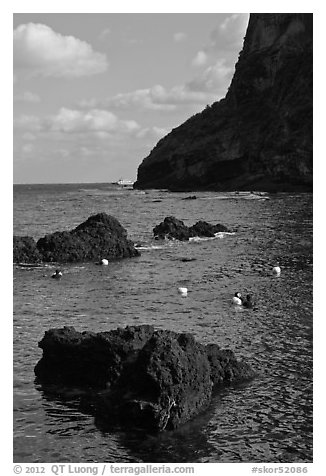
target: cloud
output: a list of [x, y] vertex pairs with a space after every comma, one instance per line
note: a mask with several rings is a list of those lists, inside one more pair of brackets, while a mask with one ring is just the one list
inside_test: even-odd
[[173, 38], [176, 43], [179, 43], [185, 41], [187, 37], [186, 33], [182, 32], [176, 32], [175, 34], [174, 32]]
[[224, 18], [226, 19], [210, 33], [208, 42], [195, 56], [192, 61], [192, 66], [201, 66], [205, 64], [211, 63], [217, 60], [222, 61], [228, 66], [234, 67], [236, 61], [243, 44], [243, 40], [248, 22], [249, 14], [232, 14]]
[[102, 41], [106, 40], [111, 33], [111, 29], [107, 27], [108, 28], [106, 28], [100, 32], [99, 36], [98, 34], [98, 38], [101, 42]]
[[148, 128], [143, 128], [136, 134], [137, 138], [141, 138], [152, 139], [158, 140], [166, 135], [170, 132], [167, 128], [162, 128], [155, 126]]
[[15, 129], [34, 132], [39, 131], [42, 129], [40, 117], [22, 114], [18, 118], [14, 118], [13, 124]]
[[197, 67], [200, 66], [201, 66], [207, 63], [208, 58], [207, 54], [204, 51], [200, 50], [202, 51], [198, 51], [198, 52], [192, 61], [192, 65]]
[[[200, 82], [198, 79], [196, 83], [187, 83], [183, 85], [178, 85], [168, 89], [160, 85], [156, 85], [150, 88], [137, 90], [125, 93], [121, 93], [112, 97], [101, 100], [92, 99], [80, 101], [77, 105], [82, 108], [94, 108], [98, 107], [106, 109], [125, 110], [142, 110], [165, 111], [169, 112], [177, 110], [177, 108], [194, 106], [206, 104], [208, 100], [212, 101], [217, 97], [211, 94], [206, 94], [212, 92], [212, 88], [208, 88], [203, 82], [203, 91], [200, 90]], [[208, 74], [205, 82], [209, 81]]]
[[27, 132], [22, 135], [22, 137], [23, 139], [28, 141], [32, 141], [36, 140], [36, 136], [30, 132]]
[[29, 76], [57, 77], [64, 78], [73, 78], [101, 73], [107, 70], [108, 64], [105, 54], [95, 52], [89, 44], [72, 36], [64, 36], [54, 31], [46, 25], [30, 23], [19, 25], [14, 31], [14, 66], [17, 71], [26, 73]]
[[15, 102], [20, 102], [37, 103], [41, 101], [40, 97], [36, 94], [29, 91], [25, 91], [25, 92], [18, 94], [14, 95], [14, 98], [13, 98]]
[[102, 100], [97, 100], [93, 98], [81, 101], [77, 105], [82, 108], [100, 108], [118, 110], [148, 110], [172, 112], [188, 107], [202, 107], [220, 99], [224, 96], [232, 78], [236, 60], [242, 45], [243, 38], [248, 20], [248, 14], [233, 14], [225, 18], [222, 24], [212, 31], [208, 44], [202, 49], [198, 51], [192, 62], [193, 66], [206, 67], [191, 80], [183, 84], [168, 88], [161, 85], [156, 85], [152, 87], [119, 94]]
[[22, 151], [23, 155], [27, 155], [31, 154], [34, 150], [34, 145], [29, 143], [25, 143], [27, 144], [23, 144], [22, 149]]
[[28, 132], [47, 132], [68, 134], [79, 133], [90, 133], [96, 135], [100, 138], [108, 137], [112, 134], [136, 134], [141, 128], [139, 124], [133, 120], [121, 120], [114, 114], [108, 110], [93, 109], [86, 111], [81, 111], [62, 107], [56, 114], [47, 116], [42, 118], [35, 116], [22, 115], [14, 120], [14, 125], [15, 129], [22, 130], [25, 134]]
[[66, 158], [70, 157], [70, 151], [68, 149], [60, 148], [61, 149], [57, 149], [55, 152], [61, 156], [62, 158]]
[[248, 23], [249, 18], [249, 14], [233, 14], [227, 17], [222, 24], [221, 24], [211, 32], [210, 39], [209, 48], [213, 48], [215, 50], [219, 50], [223, 52], [232, 51], [236, 50], [240, 51], [243, 43], [243, 39], [245, 34]]
[[218, 60], [215, 64], [208, 66], [202, 73], [192, 80], [187, 83], [188, 89], [193, 92], [208, 93], [214, 94], [217, 96], [222, 97], [225, 91], [225, 89], [229, 83], [231, 79], [234, 68], [233, 66], [228, 65], [226, 61], [222, 59], [223, 60]]
[[87, 111], [74, 110], [66, 108], [61, 108], [57, 114], [46, 119], [44, 124], [46, 129], [58, 132], [69, 133], [88, 132], [101, 133], [132, 133], [139, 130], [141, 128], [136, 121], [130, 120], [120, 120], [116, 115], [111, 112], [106, 110], [94, 109]]

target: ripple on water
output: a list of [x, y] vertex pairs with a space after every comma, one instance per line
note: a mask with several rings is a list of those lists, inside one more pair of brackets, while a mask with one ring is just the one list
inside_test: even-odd
[[[76, 226], [100, 208], [117, 217], [128, 230], [129, 236], [146, 247], [140, 258], [111, 263], [107, 268], [83, 262], [80, 266], [64, 266], [64, 276], [58, 283], [51, 280], [52, 269], [14, 269], [14, 414], [14, 461], [21, 462], [245, 462], [312, 462], [312, 230], [311, 195], [276, 195], [265, 201], [234, 198], [214, 199], [210, 193], [199, 192], [197, 201], [180, 201], [180, 195], [154, 191], [144, 195], [114, 196], [84, 192], [76, 185], [69, 188], [39, 188], [36, 195], [27, 192], [14, 201], [15, 233], [39, 237], [51, 232]], [[71, 325], [80, 330], [102, 331], [136, 323], [153, 324], [157, 327], [192, 333], [203, 343], [215, 342], [247, 358], [257, 372], [257, 377], [251, 382], [217, 391], [208, 410], [179, 430], [155, 436], [134, 431], [110, 433], [103, 430], [90, 412], [81, 407], [78, 394], [67, 399], [49, 398], [35, 382], [33, 369], [41, 354], [38, 342], [48, 328]], [[223, 223], [236, 233], [219, 239], [187, 243], [167, 242], [159, 245], [152, 242], [152, 228], [166, 216], [175, 214], [189, 226], [202, 219]], [[229, 302], [236, 291], [252, 294], [256, 303], [254, 311], [236, 308]], [[282, 275], [276, 279], [270, 272], [276, 261], [281, 263]], [[184, 285], [190, 290], [186, 299], [178, 295], [177, 288]], [[159, 203], [151, 203], [152, 197], [160, 199]]]

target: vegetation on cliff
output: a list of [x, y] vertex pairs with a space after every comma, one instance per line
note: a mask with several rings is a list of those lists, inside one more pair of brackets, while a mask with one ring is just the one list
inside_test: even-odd
[[244, 43], [229, 90], [225, 98], [207, 107], [200, 113], [192, 117], [159, 141], [148, 157], [144, 159], [138, 170], [136, 188], [167, 188], [177, 190], [251, 190], [310, 190], [312, 185], [312, 14], [251, 14]]

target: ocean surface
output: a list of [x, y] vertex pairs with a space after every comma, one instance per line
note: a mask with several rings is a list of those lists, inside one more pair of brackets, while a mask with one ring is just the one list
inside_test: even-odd
[[[72, 229], [94, 213], [105, 212], [117, 218], [141, 251], [141, 257], [114, 262], [102, 267], [89, 262], [62, 266], [63, 276], [59, 281], [50, 279], [56, 265], [37, 268], [14, 266], [14, 462], [44, 463], [57, 462], [189, 462], [283, 462], [312, 462], [312, 275], [312, 194], [283, 193], [259, 195], [250, 193], [173, 193], [155, 190], [142, 191], [122, 190], [110, 184], [14, 185], [14, 235], [31, 235], [37, 239], [51, 232]], [[80, 409], [80, 398], [76, 390], [61, 397], [46, 391], [35, 382], [34, 367], [43, 354], [37, 345], [48, 328], [73, 326], [78, 330], [102, 331], [142, 323], [178, 331], [191, 332], [201, 343], [216, 343], [235, 352], [236, 356], [247, 358], [258, 374], [254, 380], [217, 391], [208, 410], [178, 430], [154, 436], [137, 431], [109, 432], [97, 425], [92, 414]], [[194, 239], [188, 243], [173, 241], [160, 243], [153, 240], [152, 228], [170, 214], [191, 225], [200, 220], [227, 225], [232, 234], [219, 234], [213, 239]], [[230, 301], [236, 291], [252, 294], [257, 306], [254, 310], [233, 306]], [[276, 277], [270, 272], [277, 261], [282, 268], [281, 276]], [[188, 297], [179, 296], [177, 288], [184, 285], [188, 288]], [[197, 200], [182, 200], [195, 194]]]

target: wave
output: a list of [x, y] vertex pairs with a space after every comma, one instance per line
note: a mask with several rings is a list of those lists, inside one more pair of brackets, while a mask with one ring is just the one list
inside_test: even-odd
[[[182, 241], [175, 239], [166, 239], [164, 240], [159, 240], [159, 244], [155, 243], [156, 244], [150, 243], [136, 243], [135, 248], [140, 251], [144, 251], [159, 250], [178, 245], [183, 245], [187, 243], [187, 241]], [[218, 239], [223, 239], [227, 235], [235, 235], [235, 232], [219, 232], [215, 233], [213, 237], [201, 237], [197, 236], [193, 237], [190, 237], [188, 242], [201, 242], [213, 240]]]
[[161, 245], [142, 245], [140, 246], [135, 246], [136, 249], [140, 251], [144, 251], [155, 250], [163, 249], [167, 246]]
[[64, 269], [65, 274], [73, 273], [78, 271], [79, 269], [83, 269], [86, 267], [82, 265], [62, 265], [58, 263], [41, 263], [37, 264], [29, 263], [15, 263], [14, 265], [16, 269], [33, 270], [44, 270], [44, 269], [48, 270], [59, 269], [63, 270]]
[[[207, 200], [217, 199], [222, 200], [236, 199], [253, 200], [269, 200], [270, 198], [268, 194], [268, 192], [252, 191], [236, 191], [234, 192], [227, 192], [224, 194], [220, 194], [208, 197], [203, 197], [200, 199]], [[199, 198], [201, 197], [196, 197]]]
[[233, 235], [236, 233], [234, 232], [219, 232], [214, 234], [214, 237], [198, 237], [200, 236], [192, 237], [188, 240], [192, 242], [197, 242], [213, 240], [217, 238], [221, 238], [220, 239], [224, 238], [224, 236], [229, 235]]
[[15, 263], [15, 268], [18, 269], [28, 269], [26, 270], [34, 269], [54, 268], [54, 265], [44, 264], [45, 263], [40, 264], [30, 263]]

